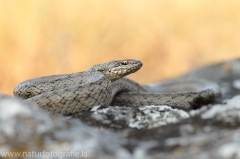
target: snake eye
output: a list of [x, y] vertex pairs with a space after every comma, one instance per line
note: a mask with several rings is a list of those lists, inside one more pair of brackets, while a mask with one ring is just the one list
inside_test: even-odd
[[122, 61], [121, 64], [123, 65], [127, 65], [128, 63], [128, 61]]
[[105, 70], [100, 69], [96, 70], [99, 72], [103, 72]]

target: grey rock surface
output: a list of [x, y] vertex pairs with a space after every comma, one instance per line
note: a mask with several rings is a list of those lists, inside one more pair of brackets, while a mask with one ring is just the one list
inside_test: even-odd
[[27, 103], [9, 96], [0, 95], [0, 156], [9, 155], [5, 152], [20, 153], [21, 157], [26, 158], [37, 156], [39, 158], [103, 158], [120, 158], [155, 159], [160, 158], [169, 159], [173, 158], [188, 159], [192, 158], [203, 159], [201, 158], [217, 159], [240, 158], [240, 94], [239, 82], [240, 78], [240, 60], [238, 59], [196, 69], [185, 76], [193, 76], [199, 78], [203, 78], [215, 81], [222, 87], [223, 99], [219, 103], [207, 105], [195, 110], [188, 111], [164, 106], [124, 107], [114, 107], [102, 108], [98, 110], [89, 112], [82, 112], [69, 117], [53, 115], [42, 110], [38, 106]]
[[[5, 152], [19, 153], [27, 158], [27, 154], [23, 152], [38, 152], [38, 154], [33, 154], [29, 156], [34, 157], [33, 155], [39, 156], [39, 158], [53, 158], [66, 157], [69, 155], [73, 155], [68, 157], [79, 158], [77, 157], [96, 158], [106, 158], [110, 157], [123, 158], [129, 158], [130, 153], [120, 145], [126, 142], [118, 136], [110, 132], [102, 131], [98, 129], [87, 126], [78, 120], [70, 120], [62, 116], [54, 116], [42, 110], [35, 105], [30, 105], [12, 97], [6, 96], [1, 96], [0, 103], [0, 153], [1, 157]], [[41, 151], [43, 155], [40, 155]]]
[[[188, 113], [182, 110], [176, 109], [174, 109], [168, 106], [157, 106], [151, 105], [153, 106], [148, 106], [135, 108], [129, 107], [111, 107], [99, 110], [94, 112], [91, 117], [96, 120], [101, 121], [101, 123], [111, 124], [124, 122], [126, 124], [125, 127], [141, 129], [143, 128], [150, 129], [156, 128], [165, 125], [176, 123], [180, 120], [185, 119], [190, 117]], [[115, 118], [108, 118], [108, 116], [112, 116]]]

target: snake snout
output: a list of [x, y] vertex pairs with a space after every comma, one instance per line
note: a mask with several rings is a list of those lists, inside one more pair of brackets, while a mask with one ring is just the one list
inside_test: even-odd
[[104, 74], [108, 76], [111, 81], [114, 81], [121, 78], [126, 76], [139, 70], [142, 66], [143, 65], [141, 61], [133, 59], [124, 59], [126, 60], [121, 60], [115, 61], [115, 63], [113, 67], [109, 68], [109, 70], [107, 70]]

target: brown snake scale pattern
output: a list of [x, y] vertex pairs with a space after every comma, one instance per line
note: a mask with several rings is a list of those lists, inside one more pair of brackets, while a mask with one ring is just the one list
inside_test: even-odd
[[[135, 72], [142, 67], [142, 62], [134, 59], [126, 59], [124, 60], [117, 60], [95, 65], [86, 70], [85, 71], [71, 74], [45, 76], [32, 79], [23, 82], [17, 85], [14, 90], [14, 96], [24, 99], [28, 102], [34, 103], [46, 110], [54, 114], [59, 114], [68, 115], [92, 109], [95, 106], [107, 106], [111, 105], [116, 106], [134, 106], [157, 105], [167, 105], [175, 107], [190, 109], [193, 108], [197, 108], [202, 105], [214, 102], [220, 93], [218, 85], [213, 82], [197, 79], [185, 79], [167, 83], [167, 84], [158, 86], [159, 92], [157, 93], [152, 91], [147, 85], [143, 86], [133, 81], [122, 77]], [[190, 86], [192, 82], [197, 86], [198, 90], [183, 92], [175, 92], [165, 93], [160, 90], [162, 90], [177, 84], [184, 84]]]

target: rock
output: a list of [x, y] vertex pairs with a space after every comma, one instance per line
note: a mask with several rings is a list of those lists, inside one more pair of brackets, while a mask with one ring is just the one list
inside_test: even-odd
[[180, 120], [185, 119], [190, 117], [188, 113], [182, 110], [176, 109], [174, 109], [168, 106], [151, 106], [139, 107], [135, 108], [131, 107], [119, 107], [117, 106], [113, 107], [111, 106], [107, 108], [98, 110], [93, 113], [87, 120], [86, 118], [86, 112], [73, 115], [74, 118], [81, 118], [86, 121], [88, 120], [97, 121], [110, 128], [110, 127], [114, 128], [135, 128], [140, 129], [142, 128], [151, 129], [159, 127], [165, 125], [176, 123]]
[[215, 64], [210, 65], [201, 67], [193, 70], [186, 74], [181, 77], [182, 78], [193, 78], [191, 77], [197, 78], [201, 78], [216, 82], [217, 83], [220, 85], [223, 98], [225, 99], [229, 99], [233, 97], [235, 95], [240, 94], [239, 84], [240, 72], [240, 59], [233, 59], [235, 60], [231, 60], [222, 62]]
[[[156, 106], [148, 106], [143, 108], [143, 112], [140, 112], [138, 107], [135, 111], [126, 107], [122, 109], [118, 108], [111, 108], [97, 111], [91, 114], [89, 118], [84, 117], [89, 125], [91, 120], [99, 127], [103, 127], [114, 131], [118, 134], [128, 139], [128, 143], [126, 147], [133, 152], [141, 146], [149, 158], [217, 158], [236, 158], [240, 157], [239, 144], [240, 146], [240, 96], [236, 96], [225, 104], [219, 104], [203, 107], [199, 110], [193, 110], [186, 114], [180, 115], [181, 110], [175, 110], [164, 106], [163, 108]], [[138, 121], [139, 117], [138, 115], [132, 115], [132, 113], [136, 111], [140, 113], [146, 112], [147, 109], [150, 112], [157, 109], [168, 110], [165, 112], [157, 112], [163, 117], [158, 119], [159, 116], [155, 114], [153, 116], [158, 116], [151, 123], [153, 118], [149, 117], [149, 113], [145, 113], [146, 120], [148, 116], [151, 122], [147, 122], [143, 120]], [[135, 128], [136, 124], [140, 129], [129, 128], [133, 125]], [[134, 116], [136, 120], [135, 124], [132, 123]], [[173, 119], [174, 123], [167, 123]], [[169, 112], [171, 115], [165, 118]], [[80, 113], [77, 118], [81, 118]], [[158, 123], [157, 127], [153, 123]], [[160, 125], [164, 123], [165, 126]], [[165, 119], [165, 122], [161, 122]], [[144, 114], [141, 118], [143, 118]]]
[[124, 147], [120, 146], [125, 143], [124, 139], [121, 139], [116, 135], [110, 132], [103, 131], [87, 126], [78, 120], [68, 119], [62, 116], [54, 116], [42, 110], [35, 105], [30, 105], [12, 97], [6, 96], [0, 96], [0, 142], [1, 146], [0, 151], [1, 156], [11, 154], [6, 154], [7, 152], [12, 154], [19, 153], [25, 157], [54, 158], [70, 157], [76, 158], [80, 157], [93, 158], [107, 158], [110, 156], [114, 157], [127, 158], [131, 155]]
[[223, 95], [223, 100], [218, 103], [204, 106], [199, 109], [189, 111], [163, 106], [127, 107], [113, 107], [103, 108], [90, 112], [84, 112], [68, 117], [53, 115], [42, 110], [38, 106], [30, 104], [9, 96], [0, 95], [0, 155], [10, 157], [10, 152], [15, 158], [19, 152], [24, 158], [34, 157], [43, 158], [76, 158], [80, 157], [84, 158], [123, 158], [154, 159], [161, 158], [168, 159], [175, 158], [186, 159], [195, 158], [199, 159], [202, 158], [217, 159], [240, 158], [240, 95], [239, 83], [240, 75], [240, 59], [230, 61], [204, 67], [193, 71], [188, 74], [181, 77], [192, 77], [203, 78], [216, 81], [221, 86]]

